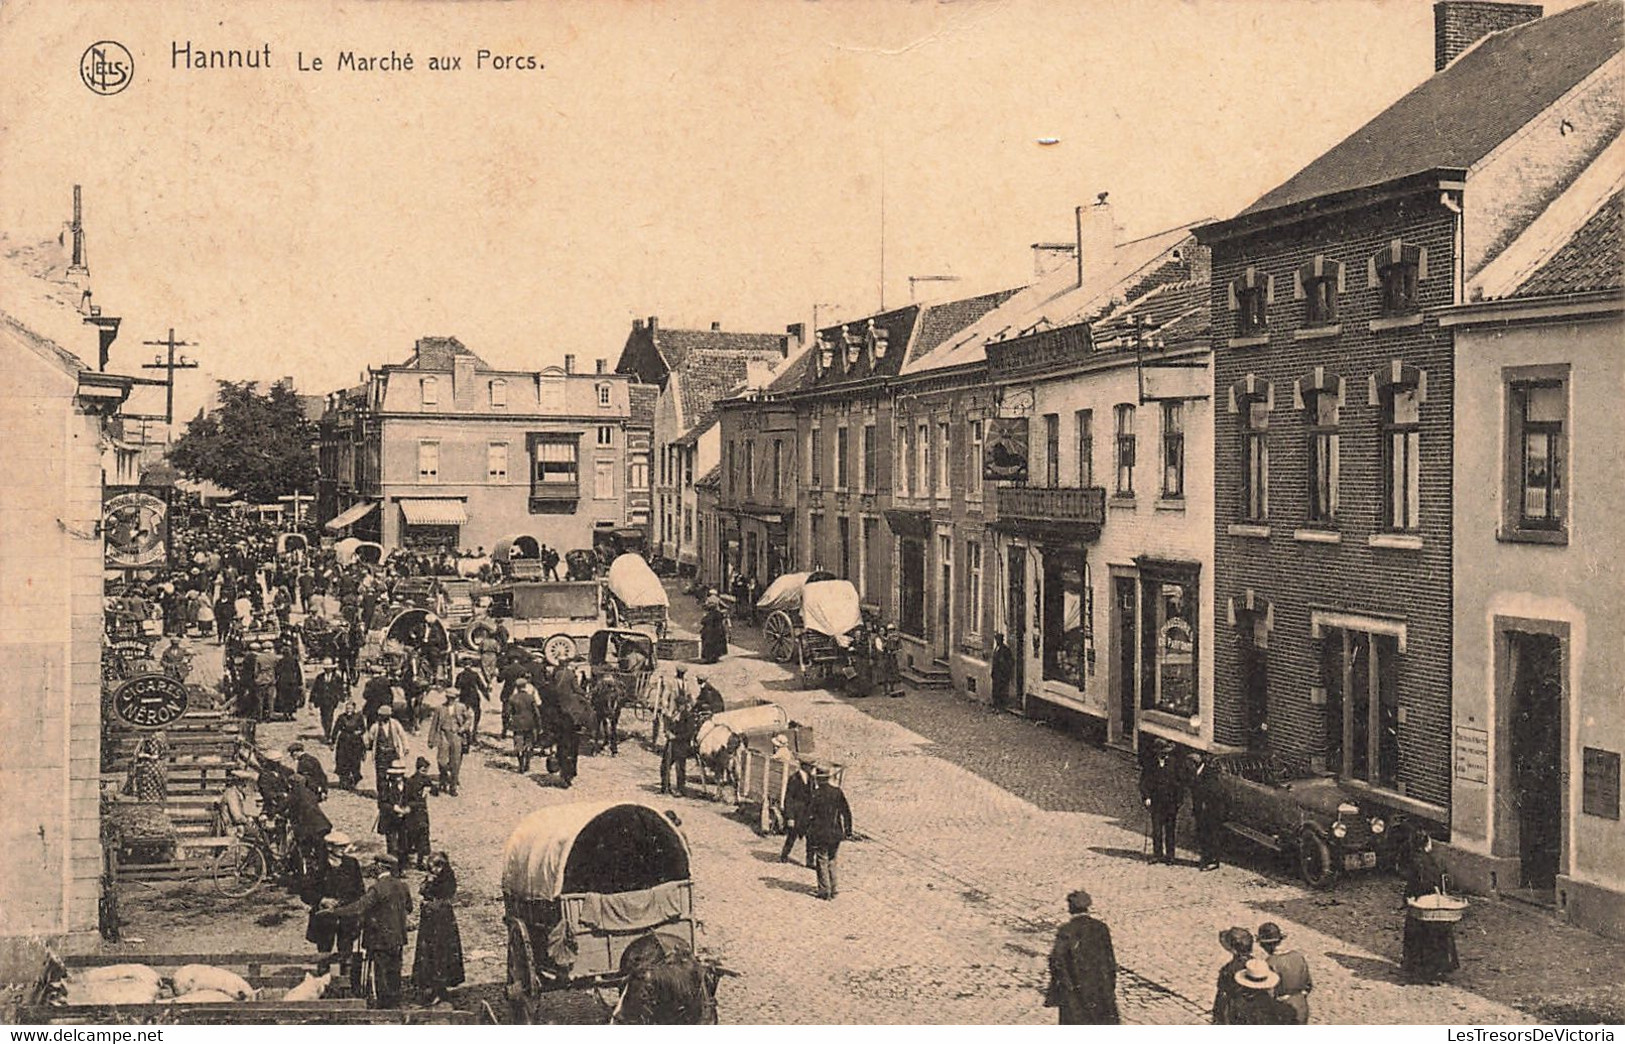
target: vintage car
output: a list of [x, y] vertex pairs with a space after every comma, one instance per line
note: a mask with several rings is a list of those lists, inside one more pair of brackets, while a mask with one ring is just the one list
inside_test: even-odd
[[1335, 778], [1312, 772], [1307, 762], [1268, 754], [1233, 754], [1210, 757], [1209, 771], [1215, 773], [1211, 784], [1218, 799], [1224, 827], [1232, 833], [1292, 858], [1300, 877], [1313, 888], [1329, 887], [1340, 873], [1374, 868], [1389, 861], [1391, 817], [1385, 810], [1361, 807]]

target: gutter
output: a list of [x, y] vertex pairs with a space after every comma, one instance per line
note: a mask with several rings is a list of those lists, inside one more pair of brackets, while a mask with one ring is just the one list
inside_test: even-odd
[[1511, 298], [1469, 303], [1438, 310], [1435, 314], [1440, 328], [1550, 321], [1610, 316], [1625, 312], [1625, 287], [1537, 297]]
[[1257, 212], [1245, 212], [1232, 218], [1196, 227], [1192, 231], [1199, 243], [1207, 246], [1253, 233], [1360, 208], [1393, 199], [1434, 191], [1463, 191], [1469, 171], [1462, 168], [1441, 167], [1409, 174], [1386, 181], [1321, 195]]

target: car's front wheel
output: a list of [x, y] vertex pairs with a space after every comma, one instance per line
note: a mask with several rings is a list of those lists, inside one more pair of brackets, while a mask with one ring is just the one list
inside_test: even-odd
[[1305, 883], [1314, 888], [1326, 888], [1332, 883], [1335, 873], [1331, 850], [1324, 840], [1312, 832], [1306, 832], [1300, 837], [1297, 852], [1297, 860], [1299, 875]]

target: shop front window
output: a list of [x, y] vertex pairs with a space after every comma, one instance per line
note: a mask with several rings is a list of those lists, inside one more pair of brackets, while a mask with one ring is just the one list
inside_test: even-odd
[[1042, 589], [1043, 653], [1043, 677], [1083, 690], [1092, 654], [1093, 638], [1092, 622], [1093, 610], [1087, 563], [1080, 554], [1045, 554]]
[[1198, 590], [1195, 578], [1150, 575], [1144, 578], [1142, 604], [1144, 617], [1142, 668], [1145, 676], [1142, 691], [1142, 708], [1187, 719], [1199, 712], [1197, 681]]

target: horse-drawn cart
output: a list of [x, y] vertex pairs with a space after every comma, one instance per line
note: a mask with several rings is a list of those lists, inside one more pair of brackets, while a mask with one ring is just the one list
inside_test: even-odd
[[803, 592], [808, 584], [833, 579], [833, 574], [820, 571], [783, 574], [775, 579], [761, 595], [756, 604], [756, 614], [763, 618], [762, 626], [769, 653], [777, 662], [788, 663], [796, 659], [797, 633], [800, 629]]
[[609, 622], [613, 627], [646, 629], [657, 638], [664, 637], [668, 621], [669, 599], [661, 582], [641, 554], [622, 554], [609, 565], [604, 581]]
[[542, 994], [571, 987], [613, 984], [623, 979], [628, 971], [626, 954], [639, 940], [652, 935], [668, 937], [692, 954], [696, 940], [689, 849], [683, 836], [669, 819], [651, 806], [633, 802], [560, 804], [539, 810], [520, 820], [503, 851], [502, 888], [508, 939], [507, 993], [516, 1022], [537, 1023]]

